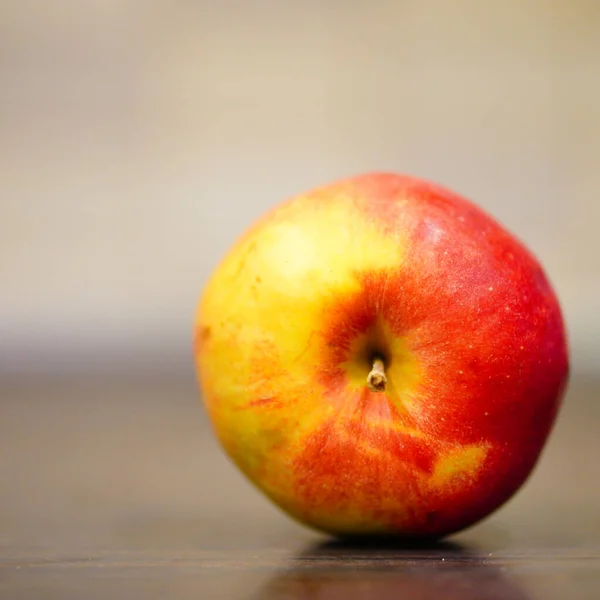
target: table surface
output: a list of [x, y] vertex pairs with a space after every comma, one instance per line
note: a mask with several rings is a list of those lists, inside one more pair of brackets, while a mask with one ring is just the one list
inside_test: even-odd
[[302, 528], [283, 515], [245, 481], [222, 454], [209, 429], [191, 375], [122, 379], [105, 376], [14, 379], [0, 384], [0, 441], [0, 598], [101, 598], [288, 599], [440, 598], [481, 599], [600, 599], [600, 493], [597, 431], [600, 423], [599, 382], [575, 378], [571, 383], [559, 420], [539, 465], [526, 485], [507, 505], [480, 524], [435, 546], [410, 548], [379, 544], [356, 546], [335, 541]]

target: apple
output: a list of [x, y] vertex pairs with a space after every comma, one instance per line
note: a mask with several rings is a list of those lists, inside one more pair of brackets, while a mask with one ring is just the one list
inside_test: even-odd
[[385, 535], [438, 538], [471, 526], [502, 505], [520, 488], [534, 468], [551, 431], [568, 379], [568, 349], [560, 305], [543, 269], [529, 250], [502, 225], [473, 203], [431, 182], [404, 175], [373, 173], [334, 182], [288, 200], [270, 211], [241, 237], [216, 268], [202, 293], [195, 320], [194, 354], [203, 400], [218, 441], [237, 467], [282, 510], [305, 525], [338, 536]]

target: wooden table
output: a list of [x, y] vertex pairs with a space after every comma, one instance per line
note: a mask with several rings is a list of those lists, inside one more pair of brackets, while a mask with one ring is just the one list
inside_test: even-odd
[[574, 378], [556, 429], [538, 468], [524, 489], [506, 506], [484, 522], [442, 544], [430, 548], [360, 547], [337, 543], [295, 525], [254, 490], [225, 459], [211, 435], [198, 400], [192, 373], [154, 378], [144, 373], [125, 381], [114, 376], [12, 379], [0, 385], [0, 599], [191, 598], [195, 600], [230, 599], [454, 599], [600, 599], [600, 458], [598, 436], [600, 421], [600, 382]]

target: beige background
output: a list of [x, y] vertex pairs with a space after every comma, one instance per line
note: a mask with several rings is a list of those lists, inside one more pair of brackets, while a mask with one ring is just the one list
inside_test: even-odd
[[[597, 0], [3, 0], [0, 10], [0, 565], [6, 559], [73, 558], [76, 568], [100, 550], [112, 559], [130, 551], [136, 560], [152, 555], [166, 563], [187, 553], [211, 548], [248, 549], [248, 565], [267, 547], [300, 548], [311, 535], [273, 508], [225, 459], [199, 406], [191, 355], [193, 309], [211, 269], [234, 240], [262, 212], [289, 196], [333, 179], [375, 169], [401, 171], [430, 178], [464, 193], [498, 216], [540, 256], [564, 304], [573, 351], [573, 380], [555, 431], [535, 474], [512, 502], [458, 539], [485, 549], [486, 560], [499, 550], [517, 557], [509, 565], [518, 566], [523, 555], [587, 557], [600, 538], [600, 488], [597, 477], [600, 378], [595, 374], [600, 355], [600, 3]], [[3, 588], [7, 597], [47, 597], [46, 589], [84, 577], [81, 592], [71, 597], [93, 594], [84, 571], [63, 569], [62, 563], [31, 580], [31, 570], [15, 571], [24, 587]], [[556, 597], [576, 597], [557, 584], [566, 585], [563, 573], [544, 561], [540, 576]], [[235, 597], [250, 597], [252, 585], [239, 572], [217, 571]], [[594, 581], [570, 558], [574, 579], [594, 592]]]
[[4, 0], [0, 14], [0, 368], [5, 374], [78, 368], [190, 370], [191, 324], [195, 303], [211, 269], [240, 232], [269, 207], [291, 195], [334, 179], [374, 169], [398, 170], [436, 180], [476, 200], [521, 236], [543, 261], [565, 306], [576, 370], [593, 370], [600, 354], [599, 282], [600, 96], [600, 4], [594, 0], [508, 1], [455, 0], [287, 2], [281, 1], [90, 0], [43, 2]]

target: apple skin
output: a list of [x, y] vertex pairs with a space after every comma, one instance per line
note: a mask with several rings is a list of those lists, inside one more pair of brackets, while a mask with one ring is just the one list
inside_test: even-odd
[[[568, 379], [568, 347], [559, 303], [540, 264], [527, 248], [491, 216], [465, 198], [430, 182], [405, 175], [374, 173], [338, 181], [293, 198], [271, 210], [240, 238], [215, 270], [204, 290], [196, 313], [194, 352], [203, 400], [215, 432], [226, 453], [249, 480], [290, 516], [310, 527], [339, 536], [383, 535], [439, 538], [473, 525], [506, 502], [522, 485], [535, 466], [554, 423]], [[384, 359], [388, 386], [383, 392], [371, 391], [366, 383], [375, 355]]]

